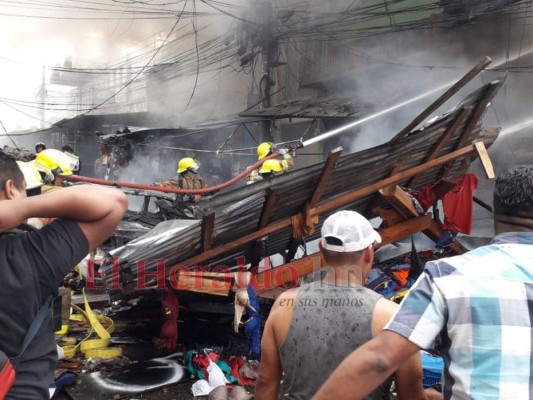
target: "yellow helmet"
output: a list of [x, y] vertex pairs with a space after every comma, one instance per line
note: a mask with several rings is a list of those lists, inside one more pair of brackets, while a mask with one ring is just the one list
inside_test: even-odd
[[258, 156], [258, 160], [260, 160], [266, 157], [271, 151], [271, 147], [272, 147], [271, 143], [267, 142], [263, 142], [258, 146], [257, 151]]
[[37, 156], [35, 160], [35, 164], [40, 170], [44, 170], [44, 172], [50, 172], [54, 175], [72, 175], [72, 169], [76, 166], [77, 162], [74, 158], [67, 154], [55, 149], [46, 149], [37, 154]]
[[281, 165], [280, 161], [275, 159], [270, 159], [272, 160], [266, 160], [262, 165], [259, 171], [260, 174], [270, 173], [283, 171], [282, 165]]
[[177, 173], [181, 174], [187, 170], [192, 169], [198, 169], [199, 167], [199, 163], [195, 159], [188, 157], [187, 158], [183, 158], [179, 160]]
[[26, 183], [26, 190], [29, 190], [41, 187], [43, 185], [43, 181], [40, 174], [38, 169], [33, 162], [27, 162], [17, 161], [17, 163], [24, 176]]

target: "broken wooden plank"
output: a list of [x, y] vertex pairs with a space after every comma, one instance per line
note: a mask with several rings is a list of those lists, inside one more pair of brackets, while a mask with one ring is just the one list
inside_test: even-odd
[[391, 140], [396, 141], [406, 136], [415, 128], [435, 111], [443, 104], [454, 95], [471, 80], [482, 71], [486, 67], [493, 61], [488, 57], [484, 57], [480, 62], [469, 71], [458, 81], [443, 94], [434, 102], [421, 113]]
[[180, 273], [177, 277], [175, 276], [171, 278], [172, 287], [177, 290], [188, 291], [220, 296], [228, 296], [232, 286], [231, 280], [225, 279], [218, 279], [204, 278], [200, 275], [196, 276], [186, 276]]
[[[312, 208], [318, 204], [325, 190], [342, 151], [342, 147], [337, 147], [330, 152], [322, 169], [314, 190], [302, 213], [304, 215]], [[300, 245], [302, 239], [299, 237], [295, 237], [293, 231], [293, 236], [290, 241], [287, 252], [285, 256], [285, 262], [288, 262], [293, 259]]]
[[495, 178], [494, 168], [484, 143], [483, 141], [479, 141], [474, 143], [474, 147], [475, 146], [482, 165], [487, 178], [491, 179]]
[[335, 167], [340, 156], [342, 151], [342, 147], [337, 147], [330, 152], [321, 171], [321, 173], [309, 202], [309, 208], [313, 208], [320, 201], [321, 197], [324, 192]]
[[392, 185], [379, 190], [382, 195], [405, 219], [415, 217], [419, 215], [414, 206], [411, 197], [402, 189], [397, 185]]
[[488, 105], [491, 101], [494, 96], [494, 92], [498, 91], [503, 81], [498, 83], [489, 85], [486, 89], [485, 94], [481, 100], [477, 105], [474, 112], [470, 118], [464, 130], [464, 134], [458, 143], [457, 148], [462, 148], [467, 141], [470, 134], [484, 114]]
[[413, 176], [432, 168], [440, 166], [456, 159], [461, 158], [475, 151], [475, 145], [469, 145], [449, 153], [435, 159], [400, 172], [390, 177], [360, 189], [340, 196], [330, 201], [315, 207], [314, 211], [318, 214], [338, 209], [346, 204], [357, 200], [373, 193], [384, 187], [401, 182]]
[[431, 226], [432, 220], [431, 214], [426, 215], [413, 218], [409, 219], [398, 224], [379, 231], [382, 241], [379, 247], [395, 242], [427, 229]]
[[[424, 160], [425, 163], [437, 157], [440, 152], [451, 136], [455, 133], [459, 126], [464, 123], [466, 116], [472, 111], [473, 107], [469, 106], [461, 111], [451, 125], [448, 127], [434, 147]], [[421, 175], [421, 174], [415, 176], [408, 182], [406, 186], [411, 188], [415, 186]]]
[[[389, 190], [389, 195], [384, 198], [394, 207], [397, 212], [403, 216], [407, 215], [407, 218], [417, 218], [419, 215], [413, 205], [412, 200], [402, 189], [397, 186], [394, 191]], [[422, 230], [423, 233], [431, 239], [436, 242], [441, 238], [442, 231], [435, 221], [432, 220], [428, 227]], [[454, 240], [450, 245], [451, 248], [459, 254], [466, 252], [464, 247]]]

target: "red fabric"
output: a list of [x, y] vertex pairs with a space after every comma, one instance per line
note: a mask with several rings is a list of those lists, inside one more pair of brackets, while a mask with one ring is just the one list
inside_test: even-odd
[[417, 196], [416, 197], [418, 201], [424, 210], [426, 211], [431, 207], [434, 202], [434, 195], [430, 187], [426, 186], [422, 188], [421, 188]]
[[240, 372], [241, 367], [245, 364], [245, 360], [241, 357], [231, 357], [227, 362], [228, 364], [231, 368], [231, 373], [238, 381], [240, 385], [245, 386], [250, 386], [254, 385], [255, 382], [252, 380], [242, 376]]
[[478, 186], [478, 179], [476, 175], [472, 173], [468, 173], [457, 179], [457, 185], [443, 197], [442, 201], [444, 210], [445, 218], [442, 229], [447, 229], [457, 231], [466, 234], [470, 234], [472, 229], [473, 199], [473, 192]]
[[160, 330], [160, 338], [164, 340], [165, 344], [164, 348], [171, 352], [176, 349], [178, 333], [177, 325], [179, 305], [178, 300], [173, 290], [169, 290], [168, 294], [162, 302], [164, 317], [165, 321], [162, 326]]
[[210, 358], [212, 362], [215, 362], [219, 357], [220, 356], [216, 353], [213, 352], [208, 355], [204, 354], [198, 354], [192, 357], [192, 361], [194, 365], [198, 368], [201, 368], [204, 374], [204, 379], [207, 380], [209, 379], [209, 374], [207, 370], [207, 368], [209, 365], [209, 360]]

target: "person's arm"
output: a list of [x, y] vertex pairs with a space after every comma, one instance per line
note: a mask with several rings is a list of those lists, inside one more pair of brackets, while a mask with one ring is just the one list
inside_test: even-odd
[[259, 376], [255, 386], [254, 397], [255, 400], [276, 400], [279, 396], [279, 386], [281, 378], [282, 369], [276, 337], [275, 331], [273, 327], [276, 318], [276, 312], [279, 303], [276, 302], [266, 322], [261, 343], [261, 359], [259, 371]]
[[349, 355], [336, 369], [312, 399], [317, 400], [328, 400], [332, 399], [341, 400], [349, 400], [362, 399], [371, 392], [392, 374], [405, 360], [418, 353], [419, 348], [401, 335], [388, 331], [384, 331]]
[[[420, 351], [416, 351], [417, 352], [405, 362], [401, 364], [395, 373], [394, 373], [397, 391], [397, 396], [398, 400], [416, 400], [418, 399], [427, 400], [427, 396], [424, 391], [423, 384], [423, 374], [420, 355]], [[378, 300], [375, 309], [372, 324], [373, 336], [377, 336], [392, 318], [398, 309], [398, 304], [384, 298]]]
[[127, 208], [127, 198], [120, 190], [87, 185], [71, 187], [43, 195], [14, 200], [0, 201], [0, 232], [4, 232], [16, 227], [30, 217], [51, 217], [67, 219], [76, 221], [87, 240], [90, 252], [106, 240], [112, 233], [122, 218]]
[[283, 159], [281, 162], [282, 167], [284, 171], [287, 171], [293, 168], [294, 164], [293, 158], [289, 152], [287, 152], [283, 154]]

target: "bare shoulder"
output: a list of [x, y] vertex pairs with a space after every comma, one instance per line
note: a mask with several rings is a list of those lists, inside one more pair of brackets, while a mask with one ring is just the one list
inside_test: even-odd
[[375, 308], [374, 313], [378, 314], [381, 316], [390, 318], [397, 310], [399, 306], [398, 304], [394, 302], [383, 297], [381, 297], [377, 302]]
[[292, 310], [294, 306], [294, 302], [296, 301], [296, 297], [298, 294], [298, 288], [294, 288], [292, 289], [286, 290], [277, 297], [272, 308], [270, 312], [270, 316], [277, 314], [284, 314], [288, 310]]
[[277, 297], [275, 302], [274, 304], [274, 308], [281, 307], [279, 306], [293, 305], [290, 303], [294, 303], [295, 300], [297, 296], [299, 288], [293, 288], [288, 290], [287, 290], [282, 293]]
[[276, 339], [278, 346], [282, 344], [286, 336], [292, 318], [294, 307], [298, 292], [298, 288], [294, 288], [286, 291], [279, 295], [274, 304], [268, 317], [265, 328], [265, 332], [271, 329]]
[[375, 337], [385, 326], [393, 316], [398, 308], [398, 304], [383, 297], [381, 297], [377, 302], [375, 306], [372, 321], [372, 332]]

